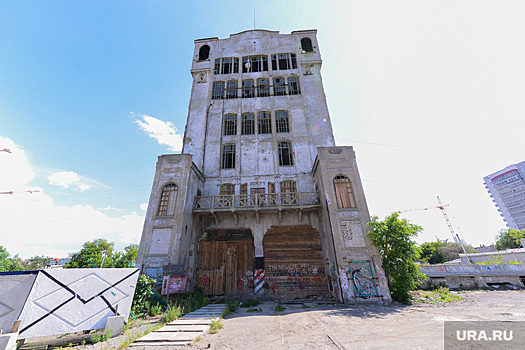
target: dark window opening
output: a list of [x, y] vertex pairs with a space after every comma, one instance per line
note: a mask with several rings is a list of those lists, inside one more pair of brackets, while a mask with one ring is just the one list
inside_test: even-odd
[[223, 145], [222, 164], [221, 165], [222, 169], [230, 169], [235, 168], [235, 144], [225, 144], [227, 145]]
[[270, 134], [272, 133], [270, 112], [260, 112], [258, 115], [258, 133], [261, 134]]
[[248, 192], [248, 184], [246, 183], [244, 183], [240, 185], [240, 194], [242, 195], [246, 195]]
[[265, 97], [270, 96], [269, 80], [267, 79], [259, 79], [257, 82], [257, 92], [258, 90], [257, 96], [260, 97]]
[[268, 57], [266, 56], [252, 56], [248, 57], [243, 57], [242, 65], [242, 69], [243, 73], [268, 71]]
[[239, 71], [239, 58], [233, 58], [229, 57], [231, 58], [225, 58], [217, 59], [215, 60], [214, 71], [215, 74], [225, 74], [238, 73]]
[[237, 116], [234, 114], [229, 114], [225, 115], [224, 120], [223, 135], [236, 135], [237, 133]]
[[302, 51], [307, 52], [313, 52], [313, 48], [311, 39], [309, 38], [303, 38], [302, 37], [301, 42]]
[[226, 95], [226, 99], [233, 99], [237, 98], [238, 82], [236, 81], [228, 81], [227, 84]]
[[293, 158], [292, 154], [291, 143], [287, 141], [283, 141], [278, 143], [279, 161], [279, 165], [282, 166], [289, 166], [293, 165]]
[[216, 59], [215, 61], [214, 70], [214, 74], [219, 74], [220, 72], [220, 64], [221, 60], [220, 59]]
[[244, 80], [242, 83], [242, 97], [245, 98], [251, 98], [255, 97], [255, 89], [254, 80]]
[[337, 202], [339, 208], [355, 208], [356, 206], [355, 199], [350, 180], [347, 176], [343, 175], [338, 175], [333, 179], [336, 196]]
[[290, 54], [286, 53], [284, 54], [277, 54], [271, 55], [272, 66], [272, 70], [281, 70], [296, 69], [297, 67], [296, 54], [292, 53]]
[[288, 84], [289, 94], [292, 95], [296, 95], [301, 93], [300, 88], [299, 82], [299, 78], [297, 77], [289, 77], [288, 80]]
[[288, 132], [290, 131], [289, 124], [288, 112], [286, 111], [277, 111], [276, 114], [276, 132], [279, 133], [283, 133]]
[[284, 78], [274, 78], [274, 96], [279, 96], [286, 95], [286, 91], [285, 80]]
[[253, 113], [247, 113], [242, 115], [242, 135], [250, 135], [255, 134], [255, 117]]
[[213, 84], [212, 99], [223, 99], [224, 95], [224, 82], [219, 82], [214, 82]]
[[205, 60], [209, 58], [210, 47], [207, 45], [203, 45], [199, 50], [199, 60]]

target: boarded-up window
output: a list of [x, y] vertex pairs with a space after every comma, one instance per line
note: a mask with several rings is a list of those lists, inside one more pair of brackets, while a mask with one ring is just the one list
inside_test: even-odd
[[297, 192], [296, 183], [295, 181], [283, 181], [280, 183], [281, 189], [281, 193], [292, 193]]
[[241, 183], [240, 190], [240, 194], [242, 195], [246, 195], [248, 192], [248, 187], [247, 183], [243, 183], [242, 185]]
[[174, 213], [177, 191], [178, 193], [178, 188], [176, 184], [172, 183], [165, 185], [162, 191], [158, 211], [158, 215], [161, 216], [173, 215]]
[[273, 183], [269, 182], [268, 185], [268, 193], [275, 193], [275, 183]]
[[226, 183], [228, 184], [224, 184], [220, 185], [220, 195], [233, 195], [235, 191], [235, 189], [234, 184]]
[[355, 208], [356, 206], [355, 199], [350, 180], [347, 176], [343, 175], [339, 175], [334, 178], [334, 186], [337, 200], [338, 208]]

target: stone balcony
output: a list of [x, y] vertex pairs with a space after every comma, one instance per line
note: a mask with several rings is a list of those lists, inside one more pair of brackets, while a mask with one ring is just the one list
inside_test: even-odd
[[194, 212], [213, 212], [228, 211], [232, 212], [239, 211], [257, 211], [293, 209], [316, 209], [321, 207], [319, 194], [316, 192], [294, 192], [290, 193], [276, 193], [254, 194], [230, 195], [198, 196], [195, 197], [193, 209]]

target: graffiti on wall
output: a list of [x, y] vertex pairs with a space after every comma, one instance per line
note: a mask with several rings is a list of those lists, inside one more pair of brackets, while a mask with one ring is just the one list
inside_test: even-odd
[[283, 290], [292, 292], [294, 291], [313, 292], [324, 284], [323, 278], [325, 271], [323, 267], [308, 265], [310, 264], [291, 264], [289, 265], [266, 265], [266, 271], [268, 274], [264, 278], [270, 289], [275, 293], [279, 290], [283, 291]]
[[350, 276], [354, 290], [354, 295], [357, 297], [363, 297], [365, 298], [375, 296], [379, 296], [372, 264], [370, 260], [364, 261], [354, 261], [349, 263]]

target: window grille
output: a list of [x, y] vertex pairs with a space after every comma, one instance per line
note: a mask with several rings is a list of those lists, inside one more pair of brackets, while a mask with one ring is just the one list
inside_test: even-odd
[[276, 132], [279, 133], [283, 133], [288, 132], [290, 131], [289, 124], [288, 112], [286, 111], [277, 111], [276, 114]]
[[271, 122], [270, 113], [268, 112], [260, 112], [258, 115], [258, 133], [261, 134], [270, 134], [272, 133]]
[[242, 135], [250, 135], [255, 134], [255, 117], [253, 113], [246, 113], [242, 115]]
[[242, 84], [243, 85], [242, 90], [242, 97], [245, 98], [251, 98], [255, 97], [255, 91], [254, 80], [244, 80]]
[[218, 81], [213, 83], [212, 99], [223, 99], [224, 95], [224, 86], [225, 86], [224, 82]]
[[293, 158], [292, 154], [291, 143], [288, 141], [278, 142], [279, 161], [279, 165], [282, 166], [289, 166], [293, 165]]
[[237, 115], [233, 114], [228, 114], [224, 116], [223, 136], [224, 135], [236, 135], [237, 133]]
[[279, 96], [286, 95], [286, 91], [285, 80], [284, 78], [274, 78], [274, 96]]
[[222, 169], [230, 169], [235, 168], [235, 144], [225, 144], [227, 145], [223, 145], [222, 164], [221, 165]]

